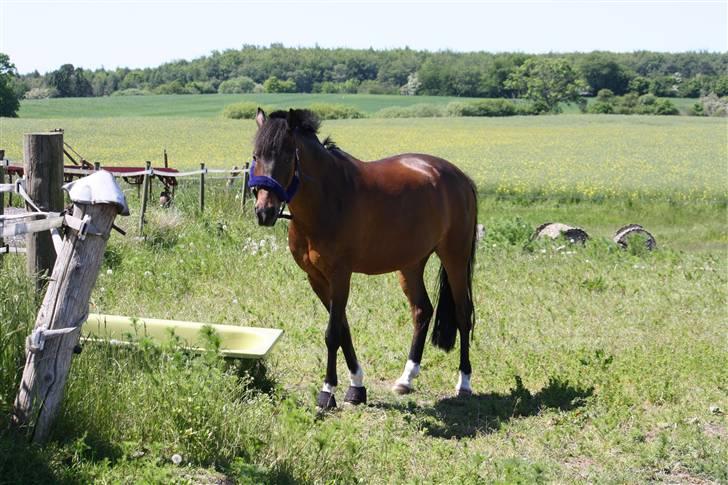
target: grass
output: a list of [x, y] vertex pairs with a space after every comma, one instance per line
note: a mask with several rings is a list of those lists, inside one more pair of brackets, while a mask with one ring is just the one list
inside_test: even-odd
[[[269, 106], [279, 109], [287, 109], [291, 107], [306, 107], [317, 103], [340, 104], [348, 105], [370, 116], [384, 108], [413, 106], [419, 104], [427, 104], [444, 107], [452, 101], [465, 102], [480, 99], [474, 98], [435, 96], [366, 95], [362, 94], [309, 94], [293, 93], [291, 94], [229, 94], [181, 95], [118, 96], [87, 98], [60, 98], [37, 100], [23, 100], [18, 114], [21, 118], [34, 119], [63, 118], [150, 117], [158, 118], [179, 117], [212, 118], [220, 117], [225, 107], [233, 103], [246, 102], [255, 102], [262, 106]], [[684, 113], [699, 100], [690, 98], [667, 98], [672, 102]], [[575, 114], [579, 111], [576, 103], [563, 106], [565, 114]]]
[[[435, 154], [453, 161], [472, 175], [482, 190], [509, 196], [549, 197], [556, 194], [581, 198], [658, 196], [683, 201], [692, 200], [725, 199], [728, 176], [725, 170], [725, 148], [728, 144], [725, 119], [638, 116], [562, 115], [554, 116], [489, 119], [462, 118], [444, 119], [373, 119], [328, 121], [323, 124], [322, 135], [331, 135], [343, 149], [362, 159], [378, 159], [392, 154], [411, 151]], [[229, 168], [250, 159], [255, 123], [249, 120], [231, 120], [199, 118], [123, 118], [35, 120], [22, 119], [0, 119], [0, 144], [10, 159], [22, 158], [22, 133], [63, 127], [66, 131], [65, 139], [87, 158], [105, 165], [130, 165], [142, 167], [145, 159], [160, 165], [164, 147], [168, 149], [172, 166], [182, 169], [197, 168], [202, 160], [210, 167]]]
[[[369, 405], [318, 416], [313, 405], [325, 370], [324, 312], [286, 248], [286, 222], [262, 229], [220, 181], [210, 182], [204, 218], [195, 212], [196, 184], [184, 181], [172, 210], [150, 209], [147, 238], [136, 238], [134, 217], [119, 219], [130, 235], [112, 235], [90, 306], [95, 312], [282, 328], [285, 334], [267, 360], [232, 364], [210, 352], [195, 357], [171, 346], [159, 348], [144, 341], [136, 350], [87, 344], [74, 360], [64, 406], [51, 443], [41, 448], [27, 445], [0, 425], [0, 482], [117, 483], [215, 482], [258, 483], [425, 483], [726, 482], [728, 383], [727, 326], [728, 248], [725, 195], [725, 121], [631, 117], [563, 116], [497, 120], [363, 120], [325, 123], [324, 134], [331, 133], [344, 148], [365, 159], [410, 149], [448, 156], [474, 176], [481, 191], [479, 215], [488, 232], [479, 245], [473, 284], [477, 321], [472, 351], [474, 397], [454, 399], [458, 352], [446, 354], [427, 345], [416, 394], [395, 397], [388, 389], [402, 370], [411, 337], [410, 314], [395, 275], [354, 276], [347, 312], [369, 391]], [[18, 134], [63, 122], [67, 139], [83, 153], [129, 164], [169, 148], [179, 167], [194, 167], [201, 158], [225, 167], [247, 155], [253, 126], [224, 120], [123, 118], [114, 120], [3, 120], [1, 144], [16, 158]], [[0, 264], [0, 336], [0, 389], [3, 421], [15, 391], [23, 341], [37, 305], [23, 274], [23, 258], [6, 255]], [[581, 226], [593, 237], [585, 246], [528, 241], [533, 228], [549, 220]], [[657, 237], [658, 251], [620, 250], [609, 240], [618, 226], [637, 221]], [[431, 295], [436, 281], [437, 261], [433, 258], [426, 272]], [[134, 189], [127, 192], [133, 210], [139, 208]], [[346, 383], [345, 362], [339, 357], [339, 376]]]
[[470, 100], [474, 98], [427, 96], [367, 95], [353, 94], [294, 94], [230, 94], [125, 96], [90, 98], [62, 98], [39, 100], [26, 100], [21, 103], [21, 108], [18, 114], [21, 118], [40, 119], [61, 117], [66, 118], [143, 117], [181, 117], [214, 118], [220, 117], [226, 105], [241, 102], [255, 102], [263, 105], [281, 109], [292, 107], [304, 107], [317, 103], [329, 103], [350, 105], [360, 111], [370, 114], [387, 107], [398, 106], [404, 107], [422, 103], [430, 103], [444, 106], [452, 101]]

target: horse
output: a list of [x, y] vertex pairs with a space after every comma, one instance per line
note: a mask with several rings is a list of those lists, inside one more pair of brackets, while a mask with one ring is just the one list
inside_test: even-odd
[[357, 359], [345, 310], [349, 294], [352, 273], [381, 274], [396, 271], [410, 306], [414, 330], [408, 357], [402, 375], [395, 381], [392, 390], [400, 395], [413, 392], [413, 379], [418, 376], [433, 308], [423, 280], [424, 267], [433, 252], [440, 258], [439, 291], [432, 336], [433, 345], [447, 351], [454, 349], [457, 331], [460, 335], [460, 365], [456, 391], [458, 396], [470, 396], [472, 370], [469, 355], [469, 338], [475, 323], [472, 290], [472, 280], [476, 249], [477, 193], [474, 182], [452, 163], [431, 155], [408, 153], [370, 162], [361, 161], [343, 151], [328, 136], [322, 143], [317, 137], [321, 121], [310, 110], [273, 111], [268, 117], [259, 107], [255, 118], [257, 128], [248, 184], [253, 194], [258, 225], [271, 227], [282, 217], [285, 204], [289, 207], [288, 245], [296, 263], [307, 275], [310, 286], [329, 314], [325, 337], [327, 363], [324, 383], [317, 399], [318, 408], [326, 410], [336, 407], [335, 390], [338, 383], [336, 365], [338, 348], [342, 348], [350, 376], [350, 385], [345, 395], [346, 403], [361, 404], [367, 400], [363, 371]]

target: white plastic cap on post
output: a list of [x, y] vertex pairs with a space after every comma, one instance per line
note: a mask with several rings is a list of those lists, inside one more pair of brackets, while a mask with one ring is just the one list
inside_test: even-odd
[[113, 176], [107, 170], [100, 170], [90, 175], [64, 185], [63, 189], [67, 191], [71, 200], [77, 204], [115, 204], [119, 209], [118, 213], [123, 216], [128, 216], [130, 212], [123, 192], [116, 182]]

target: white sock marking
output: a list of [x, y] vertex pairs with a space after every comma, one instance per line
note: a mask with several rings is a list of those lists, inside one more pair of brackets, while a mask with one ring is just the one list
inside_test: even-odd
[[351, 386], [356, 387], [363, 387], [363, 382], [364, 374], [362, 369], [360, 365], [355, 373], [350, 373], [350, 380]]
[[462, 390], [471, 391], [471, 387], [470, 380], [471, 374], [466, 374], [461, 371], [459, 373], [459, 377], [456, 389], [458, 391]]
[[420, 365], [411, 360], [408, 360], [405, 366], [403, 374], [397, 379], [396, 384], [400, 384], [411, 388], [413, 383], [414, 378], [418, 376], [420, 372]]
[[329, 384], [325, 382], [324, 383], [322, 389], [323, 392], [327, 392], [333, 395], [335, 390], [336, 386], [332, 386]]

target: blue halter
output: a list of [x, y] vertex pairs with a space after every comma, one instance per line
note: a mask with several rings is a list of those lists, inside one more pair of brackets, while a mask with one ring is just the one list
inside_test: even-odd
[[289, 185], [286, 189], [277, 181], [273, 178], [268, 176], [257, 176], [253, 175], [256, 162], [252, 160], [249, 170], [248, 188], [264, 188], [271, 191], [276, 194], [282, 202], [289, 203], [295, 195], [300, 185], [300, 172], [298, 154], [298, 150], [296, 152], [294, 175]]

